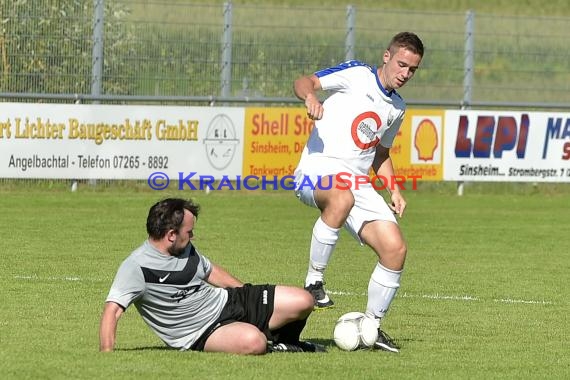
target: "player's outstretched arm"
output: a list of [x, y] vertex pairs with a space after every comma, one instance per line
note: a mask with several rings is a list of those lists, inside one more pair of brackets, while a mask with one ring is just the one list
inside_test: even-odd
[[124, 310], [119, 304], [112, 302], [106, 302], [103, 313], [101, 318], [99, 335], [100, 337], [100, 352], [108, 352], [113, 351], [115, 345], [116, 335], [116, 330], [119, 318], [120, 318], [124, 311]]
[[212, 270], [210, 274], [206, 280], [208, 283], [217, 287], [227, 287], [231, 288], [244, 286], [242, 282], [230, 274], [223, 268], [217, 265], [212, 263]]

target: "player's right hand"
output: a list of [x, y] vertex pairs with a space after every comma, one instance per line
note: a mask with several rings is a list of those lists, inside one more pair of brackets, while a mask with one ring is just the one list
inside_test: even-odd
[[305, 105], [307, 109], [307, 114], [310, 119], [315, 120], [320, 120], [322, 117], [324, 112], [324, 108], [319, 100], [316, 95], [312, 94], [308, 94], [305, 100]]

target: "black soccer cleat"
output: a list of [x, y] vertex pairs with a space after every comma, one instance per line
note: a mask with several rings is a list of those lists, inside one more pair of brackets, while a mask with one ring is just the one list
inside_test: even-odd
[[313, 352], [317, 353], [321, 352], [322, 353], [327, 352], [326, 347], [323, 345], [315, 343], [308, 341], [299, 341], [298, 345], [302, 348], [304, 352]]
[[400, 349], [400, 348], [394, 341], [390, 336], [383, 331], [379, 329], [378, 332], [378, 337], [374, 345], [375, 348], [378, 349], [394, 353], [399, 353]]
[[298, 352], [304, 352], [302, 348], [300, 346], [292, 344], [286, 343], [277, 343], [268, 346], [268, 352], [272, 353], [285, 352], [291, 353]]
[[324, 289], [324, 283], [321, 281], [319, 281], [314, 284], [310, 284], [304, 288], [313, 296], [314, 300], [314, 309], [323, 309], [333, 307], [334, 303], [329, 297], [326, 293]]
[[300, 341], [295, 344], [289, 343], [280, 343], [270, 344], [268, 347], [268, 352], [271, 353], [279, 353], [277, 352], [286, 353], [307, 352], [311, 353], [322, 352], [326, 352], [325, 346], [307, 341]]

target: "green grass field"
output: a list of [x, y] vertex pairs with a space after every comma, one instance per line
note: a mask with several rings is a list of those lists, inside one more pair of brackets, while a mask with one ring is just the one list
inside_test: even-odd
[[4, 379], [144, 379], [148, 378], [241, 379], [559, 379], [570, 378], [568, 299], [570, 190], [567, 185], [533, 187], [510, 185], [488, 191], [484, 185], [470, 186], [463, 197], [456, 196], [452, 184], [420, 186], [420, 190], [407, 192], [409, 210], [400, 223], [409, 243], [409, 254], [402, 286], [383, 326], [402, 345], [400, 355], [374, 351], [341, 352], [332, 341], [332, 328], [337, 317], [345, 312], [365, 309], [365, 289], [376, 258], [368, 248], [360, 248], [344, 231], [327, 273], [328, 288], [337, 308], [313, 313], [302, 337], [328, 345], [327, 354], [275, 354], [259, 357], [183, 352], [166, 349], [144, 324], [133, 307], [119, 323], [117, 351], [109, 354], [98, 353], [98, 325], [102, 306], [117, 267], [125, 256], [145, 239], [145, 221], [148, 208], [157, 199], [168, 196], [193, 197], [204, 207], [197, 225], [195, 244], [202, 253], [247, 282], [265, 282], [301, 285], [305, 277], [309, 236], [317, 213], [296, 200], [291, 192], [175, 192], [165, 193], [133, 188], [84, 189], [74, 194], [60, 188], [0, 187], [1, 270], [0, 275], [0, 376]]

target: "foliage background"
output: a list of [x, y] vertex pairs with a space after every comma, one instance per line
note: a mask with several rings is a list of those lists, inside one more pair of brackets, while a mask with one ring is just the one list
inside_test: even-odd
[[[432, 104], [449, 103], [459, 106], [464, 96], [465, 17], [468, 10], [475, 12], [475, 56], [472, 100], [476, 102], [531, 103], [536, 107], [546, 104], [570, 105], [570, 56], [566, 38], [570, 17], [570, 4], [564, 0], [541, 4], [537, 1], [449, 1], [422, 0], [397, 2], [377, 1], [351, 1], [356, 10], [356, 35], [355, 58], [376, 65], [387, 41], [398, 31], [406, 29], [416, 31], [423, 39], [426, 46], [426, 56], [414, 80], [401, 91], [410, 103]], [[217, 97], [222, 92], [222, 35], [224, 28], [224, 1], [192, 2], [176, 0], [117, 0], [105, 2], [104, 68], [102, 94], [114, 96]], [[285, 98], [284, 103], [295, 101], [291, 89], [293, 80], [300, 75], [339, 63], [345, 59], [346, 18], [347, 5], [333, 1], [315, 2], [287, 1], [233, 1], [230, 96], [238, 97]], [[7, 93], [63, 94], [90, 94], [92, 81], [92, 50], [93, 1], [0, 0], [1, 23], [0, 46], [0, 91]]]

